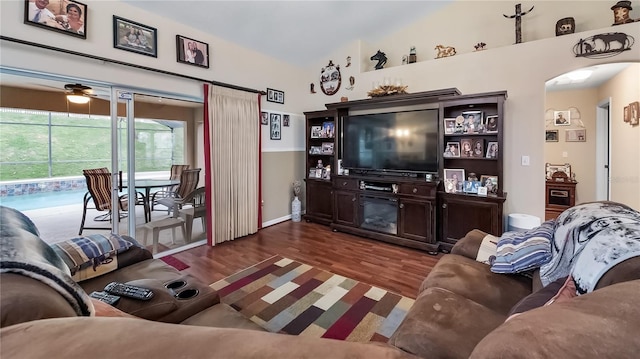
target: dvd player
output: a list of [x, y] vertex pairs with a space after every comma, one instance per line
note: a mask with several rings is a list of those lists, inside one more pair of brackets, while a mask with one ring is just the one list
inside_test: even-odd
[[365, 184], [364, 188], [369, 190], [384, 191], [388, 191], [388, 192], [392, 191], [392, 187], [390, 186], [379, 186], [375, 185]]

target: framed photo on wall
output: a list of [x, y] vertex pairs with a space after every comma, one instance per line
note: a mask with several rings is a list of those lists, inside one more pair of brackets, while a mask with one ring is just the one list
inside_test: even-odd
[[557, 126], [569, 126], [570, 124], [570, 112], [571, 111], [568, 110], [564, 111], [554, 111], [554, 125]]
[[270, 116], [270, 139], [273, 140], [281, 140], [281, 114], [277, 114], [273, 113]]
[[119, 49], [157, 58], [157, 29], [149, 26], [148, 26], [113, 15], [113, 47]]
[[548, 142], [557, 142], [559, 141], [558, 134], [558, 130], [546, 130], [545, 135], [545, 141]]
[[569, 129], [565, 130], [565, 141], [568, 142], [586, 142], [586, 129]]
[[269, 113], [267, 112], [262, 111], [261, 114], [261, 125], [268, 125], [269, 123]]
[[284, 92], [282, 91], [277, 90], [269, 88], [267, 88], [267, 101], [282, 104], [284, 104]]
[[177, 62], [184, 63], [201, 67], [209, 68], [209, 44], [185, 37], [180, 35], [176, 35], [176, 44]]
[[629, 123], [634, 126], [639, 124], [640, 120], [640, 103], [639, 101], [635, 101], [629, 105], [630, 109], [630, 119]]
[[86, 33], [88, 17], [87, 16], [87, 5], [77, 1], [71, 0], [54, 3], [47, 0], [24, 0], [24, 23], [42, 28], [59, 32], [81, 38], [86, 40]]

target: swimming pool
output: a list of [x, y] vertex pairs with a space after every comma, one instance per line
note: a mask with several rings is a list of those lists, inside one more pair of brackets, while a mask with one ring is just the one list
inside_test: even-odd
[[70, 205], [82, 205], [84, 193], [88, 192], [84, 189], [82, 190], [62, 191], [46, 192], [16, 196], [0, 197], [0, 205], [13, 208], [22, 211]]

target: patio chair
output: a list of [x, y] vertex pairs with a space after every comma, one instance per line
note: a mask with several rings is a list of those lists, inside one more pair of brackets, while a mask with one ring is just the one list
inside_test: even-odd
[[179, 183], [175, 191], [164, 193], [157, 192], [152, 195], [151, 201], [151, 210], [155, 210], [155, 205], [162, 205], [166, 207], [169, 214], [173, 211], [173, 216], [177, 218], [177, 213], [176, 209], [181, 209], [181, 203], [175, 200], [180, 200], [186, 197], [190, 193], [196, 189], [199, 180], [199, 176], [201, 169], [197, 168], [198, 169], [190, 169], [184, 170], [181, 174]]
[[[103, 229], [110, 230], [112, 227], [91, 227], [85, 226], [87, 209], [95, 209], [98, 211], [106, 211], [107, 213], [94, 218], [95, 221], [107, 221], [111, 222], [112, 218], [112, 205], [111, 201], [112, 187], [112, 176], [110, 172], [90, 171], [83, 171], [86, 180], [89, 196], [85, 195], [83, 201], [83, 213], [79, 233], [81, 236], [84, 229]], [[145, 211], [145, 221], [149, 214], [149, 208], [144, 197], [145, 196], [138, 192], [134, 204], [144, 205]], [[128, 211], [129, 202], [127, 194], [119, 197], [119, 207], [121, 211]], [[126, 217], [129, 213], [121, 213], [118, 220]], [[95, 207], [89, 207], [89, 203], [92, 199]]]
[[[183, 171], [189, 169], [190, 165], [175, 165], [175, 164], [171, 166], [169, 180], [180, 180], [181, 175]], [[168, 193], [176, 191], [177, 185], [169, 187], [165, 187], [153, 193], [158, 193], [157, 197], [160, 198], [168, 196]], [[153, 207], [153, 201], [152, 203], [152, 209]]]
[[[88, 174], [103, 173], [110, 173], [108, 168], [106, 167], [101, 167], [103, 168], [88, 169], [84, 169], [83, 172], [84, 175]], [[84, 196], [83, 202], [86, 203], [91, 199], [91, 195], [89, 191], [87, 191]], [[109, 213], [99, 216], [105, 219], [95, 219], [100, 221], [104, 220], [109, 217]], [[95, 207], [92, 208], [95, 209]]]
[[[179, 216], [185, 221], [186, 227], [185, 241], [191, 242], [192, 237], [193, 221], [197, 218], [201, 218], [203, 230], [206, 232], [206, 196], [205, 187], [199, 187], [179, 201], [183, 207], [183, 208], [179, 210]], [[185, 205], [190, 205], [190, 207], [184, 208]]]
[[[79, 233], [81, 236], [84, 229], [103, 229], [110, 230], [112, 227], [91, 227], [85, 226], [86, 216], [88, 209], [95, 209], [101, 212], [106, 211], [107, 213], [94, 218], [95, 221], [111, 221], [112, 217], [112, 205], [111, 201], [112, 189], [112, 182], [111, 173], [94, 172], [88, 171], [83, 171], [86, 179], [89, 196], [85, 195], [83, 203], [83, 213]], [[119, 207], [121, 211], [128, 211], [128, 201], [126, 196], [121, 196], [119, 202]], [[89, 207], [89, 200], [94, 202], [94, 207]], [[121, 214], [120, 219], [126, 217], [126, 214]]]

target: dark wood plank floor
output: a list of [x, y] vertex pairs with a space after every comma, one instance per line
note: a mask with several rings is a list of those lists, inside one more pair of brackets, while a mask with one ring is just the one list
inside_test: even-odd
[[338, 232], [332, 232], [329, 227], [313, 223], [287, 221], [260, 230], [257, 234], [241, 238], [212, 247], [202, 246], [178, 253], [173, 256], [191, 266], [182, 272], [190, 274], [206, 283], [212, 283], [253, 265], [274, 255], [279, 255], [311, 265], [324, 270], [389, 290], [408, 297], [415, 298], [420, 284], [442, 255], [435, 256], [429, 255], [425, 252]]

